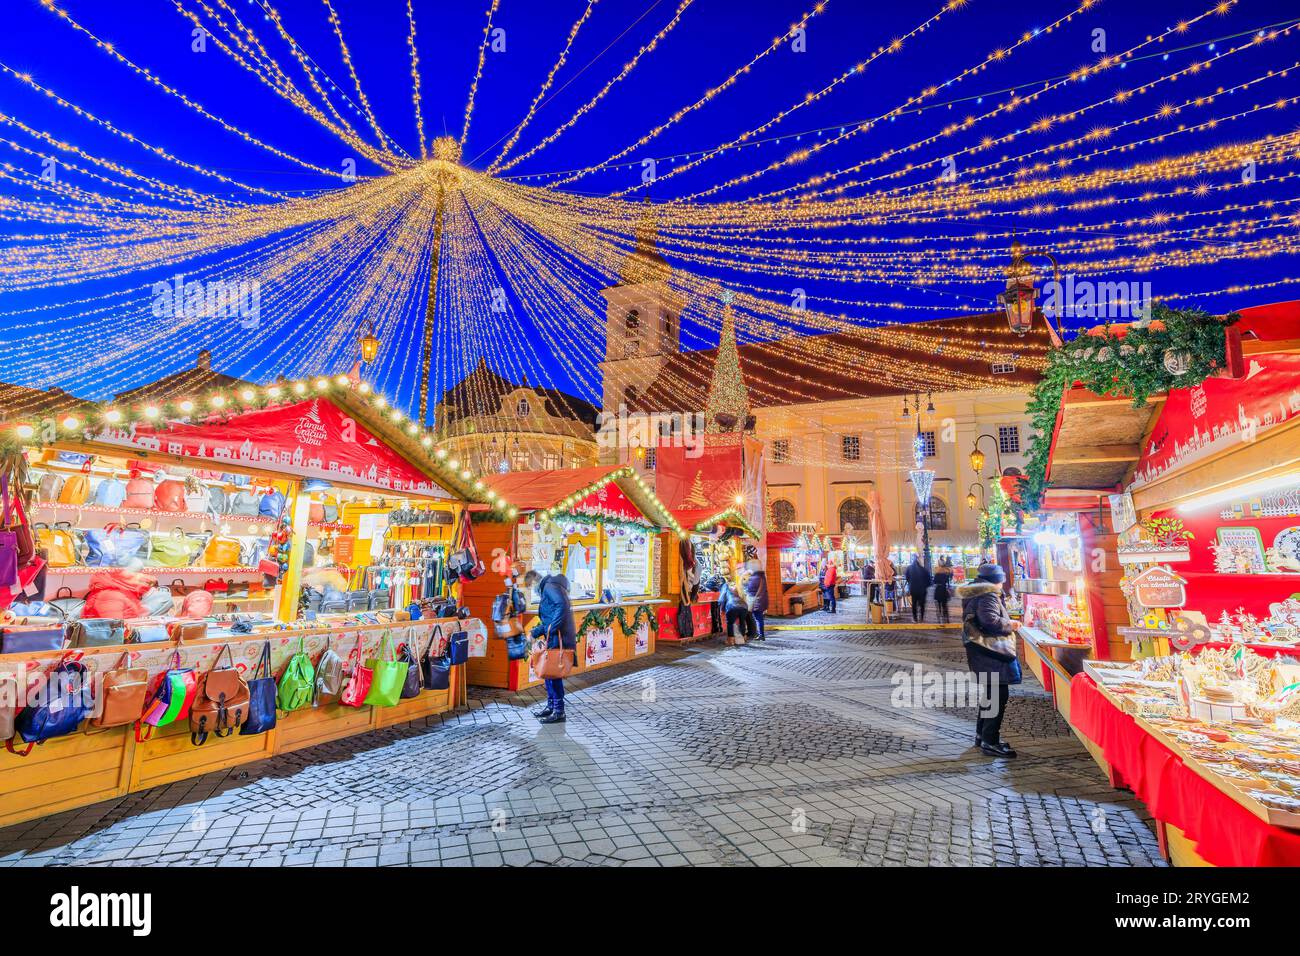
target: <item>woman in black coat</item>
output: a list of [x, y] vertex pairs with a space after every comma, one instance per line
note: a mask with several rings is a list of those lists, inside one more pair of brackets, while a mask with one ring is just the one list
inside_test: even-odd
[[933, 575], [933, 592], [939, 623], [944, 624], [949, 623], [949, 606], [953, 573], [953, 565], [949, 558], [945, 557], [936, 565]]
[[976, 724], [976, 743], [987, 756], [1015, 757], [1017, 752], [1000, 739], [1000, 729], [1009, 697], [1009, 686], [1021, 682], [1021, 672], [1016, 650], [1015, 634], [1021, 623], [1012, 620], [1007, 612], [1002, 592], [1005, 573], [996, 563], [981, 564], [975, 580], [958, 588], [958, 594], [962, 601], [963, 640], [970, 669], [977, 675], [981, 685], [981, 705]]
[[[567, 577], [561, 573], [543, 576], [531, 569], [525, 576], [525, 587], [536, 590], [539, 598], [538, 614], [539, 622], [529, 636], [534, 640], [545, 636], [548, 648], [562, 648], [576, 652], [576, 633]], [[565, 692], [563, 678], [548, 679], [543, 680], [547, 697], [547, 706], [533, 713], [542, 724], [565, 723]]]

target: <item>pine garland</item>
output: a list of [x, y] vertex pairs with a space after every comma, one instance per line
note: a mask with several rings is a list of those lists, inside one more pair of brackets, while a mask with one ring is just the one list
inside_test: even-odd
[[[1095, 394], [1131, 397], [1134, 408], [1144, 406], [1152, 395], [1198, 385], [1225, 366], [1225, 328], [1240, 320], [1235, 312], [1222, 319], [1199, 309], [1174, 310], [1159, 304], [1153, 307], [1150, 323], [1128, 325], [1122, 338], [1108, 323], [1099, 335], [1082, 335], [1049, 353], [1047, 370], [1034, 388], [1028, 406], [1033, 436], [1030, 443], [1026, 479], [1021, 485], [1023, 507], [1029, 511], [1038, 508], [1046, 488], [1046, 476], [1055, 425], [1065, 391], [1077, 383]], [[1186, 368], [1180, 373], [1170, 370], [1170, 363], [1181, 356]]]
[[578, 626], [576, 634], [580, 639], [589, 632], [608, 629], [617, 623], [625, 634], [634, 632], [644, 619], [654, 632], [658, 631], [657, 620], [651, 606], [647, 604], [639, 604], [634, 612], [630, 624], [626, 618], [626, 606], [616, 606], [605, 609], [593, 609], [587, 612]]

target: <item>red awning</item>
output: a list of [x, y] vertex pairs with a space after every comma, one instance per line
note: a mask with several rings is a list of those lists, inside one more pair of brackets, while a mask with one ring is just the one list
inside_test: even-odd
[[[522, 512], [545, 510], [554, 508], [567, 498], [610, 478], [614, 473], [623, 471], [625, 466], [611, 465], [571, 469], [513, 472], [484, 477], [485, 484]], [[645, 519], [653, 523], [658, 520], [636, 504], [619, 485], [625, 481], [631, 482], [630, 478], [616, 477], [599, 490], [588, 495], [575, 505], [575, 510], [593, 509], [631, 519]]]

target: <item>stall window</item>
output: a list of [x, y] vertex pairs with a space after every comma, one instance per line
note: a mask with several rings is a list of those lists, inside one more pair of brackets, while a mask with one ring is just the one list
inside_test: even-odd
[[844, 500], [838, 508], [839, 526], [841, 532], [852, 530], [867, 530], [870, 526], [870, 510], [863, 498], [851, 497]]
[[790, 443], [788, 439], [775, 439], [772, 444], [772, 459], [774, 464], [785, 464], [789, 462], [790, 458]]
[[999, 450], [1001, 454], [1019, 454], [1021, 450], [1020, 430], [1018, 425], [998, 426], [998, 436]]
[[841, 445], [842, 459], [845, 461], [859, 461], [861, 457], [861, 451], [860, 436], [854, 435], [843, 435], [841, 438]]
[[603, 576], [603, 587], [616, 599], [648, 596], [650, 592], [652, 537], [647, 531], [633, 528], [608, 528], [605, 532], [605, 546]]
[[783, 499], [777, 499], [772, 502], [771, 509], [772, 518], [775, 529], [779, 531], [788, 531], [790, 526], [797, 518], [795, 506], [790, 501]]
[[[543, 576], [561, 572], [569, 579], [571, 600], [576, 603], [594, 601], [597, 596], [599, 540], [597, 525], [584, 526], [567, 523], [526, 521], [520, 525], [518, 546], [519, 560], [526, 570], [534, 570]], [[528, 594], [531, 606], [536, 607], [536, 595]]]

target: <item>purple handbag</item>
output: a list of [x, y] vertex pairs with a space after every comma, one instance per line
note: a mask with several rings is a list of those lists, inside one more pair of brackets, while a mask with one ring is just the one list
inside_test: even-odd
[[0, 654], [45, 652], [62, 650], [64, 642], [64, 630], [62, 625], [32, 625], [28, 626], [14, 626], [0, 629]]
[[0, 517], [0, 587], [9, 587], [14, 588], [19, 586], [18, 569], [19, 550], [17, 533], [9, 529], [11, 520], [12, 504], [9, 493], [9, 481], [6, 474], [0, 481], [0, 495], [3, 499], [3, 513]]

